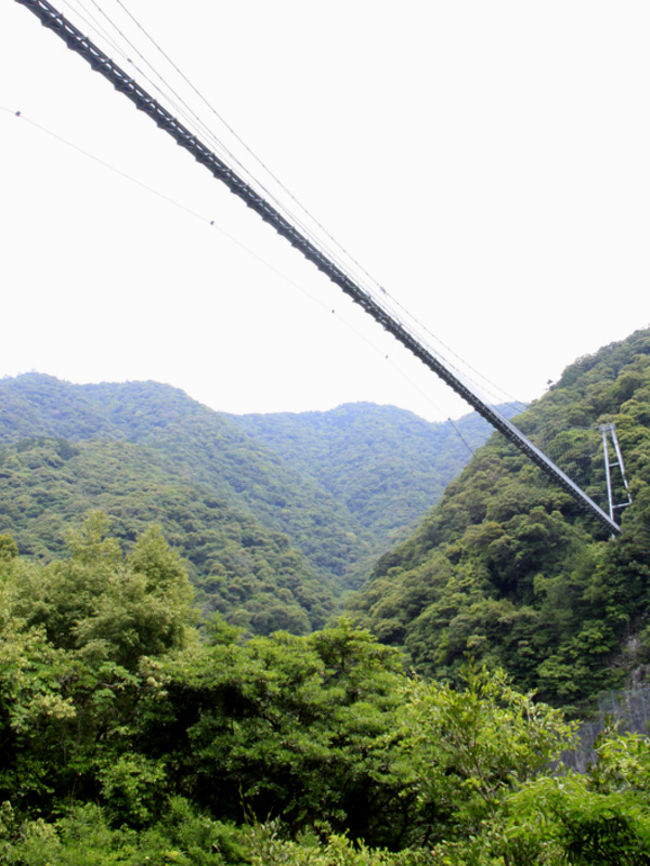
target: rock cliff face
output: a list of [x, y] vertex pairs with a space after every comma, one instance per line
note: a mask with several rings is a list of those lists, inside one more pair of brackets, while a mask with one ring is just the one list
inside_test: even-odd
[[581, 724], [578, 730], [579, 738], [578, 747], [562, 755], [566, 765], [583, 774], [598, 761], [595, 747], [599, 738], [605, 731], [632, 732], [647, 736], [650, 725], [650, 684], [648, 684], [648, 665], [630, 672], [631, 686], [625, 689], [607, 692], [599, 697], [596, 706], [591, 710], [592, 719]]

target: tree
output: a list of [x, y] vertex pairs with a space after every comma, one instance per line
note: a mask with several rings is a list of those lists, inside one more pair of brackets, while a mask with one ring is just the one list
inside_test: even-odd
[[561, 753], [571, 742], [575, 728], [564, 721], [560, 712], [544, 704], [535, 703], [532, 694], [522, 694], [512, 687], [509, 677], [501, 670], [478, 669], [470, 661], [462, 671], [462, 688], [429, 684], [416, 679], [409, 688], [409, 699], [404, 708], [402, 749], [412, 758], [412, 771], [416, 777], [422, 811], [431, 823], [434, 839], [461, 839], [482, 833], [486, 827], [498, 826], [504, 800], [509, 793], [547, 770], [551, 761], [559, 759]]

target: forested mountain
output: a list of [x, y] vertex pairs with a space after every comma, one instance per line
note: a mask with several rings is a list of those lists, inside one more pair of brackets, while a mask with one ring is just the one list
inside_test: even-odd
[[[432, 424], [401, 408], [364, 403], [344, 405], [327, 412], [284, 413], [231, 416], [232, 421], [281, 457], [285, 463], [314, 480], [343, 504], [374, 540], [373, 552], [383, 552], [421, 518], [441, 496], [446, 486], [459, 472], [473, 451], [487, 440], [491, 432], [489, 424], [474, 411], [455, 422]], [[501, 410], [508, 418], [525, 407], [501, 406]]]
[[[164, 387], [132, 384], [119, 395], [101, 385], [81, 407], [83, 435], [75, 435], [70, 404], [56, 398], [58, 382], [27, 376], [28, 400], [8, 382], [0, 460], [0, 513], [22, 547], [0, 526], [0, 861], [15, 866], [138, 866], [148, 863], [190, 866], [584, 866], [649, 863], [650, 746], [646, 737], [606, 730], [596, 745], [597, 763], [578, 774], [561, 763], [574, 741], [576, 725], [523, 689], [535, 686], [551, 702], [575, 705], [620, 680], [633, 665], [641, 679], [650, 657], [650, 330], [578, 361], [520, 420], [527, 433], [603, 505], [605, 482], [598, 424], [616, 424], [634, 503], [623, 511], [622, 535], [614, 540], [497, 435], [482, 447], [410, 538], [378, 561], [371, 580], [355, 601], [355, 614], [378, 632], [384, 644], [348, 619], [302, 636], [282, 631], [253, 638], [249, 632], [284, 624], [303, 631], [321, 623], [331, 606], [333, 582], [314, 572], [283, 534], [269, 530], [225, 495], [239, 483], [235, 460], [257, 448], [256, 458], [334, 498], [354, 490], [323, 450], [324, 476], [305, 468], [317, 443], [306, 434], [289, 469], [278, 453], [225, 421], [222, 428], [196, 407], [197, 428], [183, 429], [184, 396], [175, 391], [167, 414]], [[194, 592], [183, 561], [150, 520], [155, 520], [184, 555], [205, 599], [211, 590], [239, 631], [215, 613], [198, 628]], [[220, 487], [211, 478], [224, 454], [235, 459]], [[78, 515], [99, 505], [112, 516], [115, 538], [99, 511], [80, 523]], [[270, 488], [261, 483], [253, 498], [272, 511]], [[276, 448], [288, 447], [284, 418], [275, 430]], [[17, 411], [16, 436], [6, 422], [8, 405]], [[200, 460], [206, 429], [215, 437]], [[355, 407], [341, 407], [340, 418], [354, 418]], [[370, 505], [358, 509], [373, 524]]]
[[83, 516], [98, 509], [110, 517], [111, 532], [128, 548], [150, 523], [160, 524], [168, 541], [184, 556], [190, 578], [199, 591], [197, 601], [204, 610], [219, 610], [231, 622], [261, 635], [282, 628], [300, 634], [322, 626], [335, 608], [333, 581], [315, 573], [301, 553], [290, 546], [286, 535], [263, 528], [251, 515], [238, 511], [206, 485], [191, 482], [175, 471], [163, 468], [148, 449], [123, 440], [92, 440], [76, 442], [42, 437], [0, 447], [0, 525], [11, 532], [22, 554], [46, 560], [67, 550], [67, 537]]
[[146, 446], [165, 468], [194, 482], [207, 483], [239, 510], [250, 513], [267, 528], [286, 533], [319, 572], [342, 577], [353, 574], [357, 563], [392, 546], [393, 536], [419, 520], [468, 461], [471, 451], [488, 439], [490, 427], [474, 412], [455, 423], [431, 424], [402, 409], [355, 403], [327, 412], [237, 416], [215, 412], [194, 401], [177, 389], [153, 382], [77, 386], [35, 373], [0, 381], [0, 441], [45, 436], [77, 441], [93, 438], [122, 439]]
[[107, 441], [124, 440], [146, 448], [145, 462], [155, 461], [162, 470], [189, 483], [206, 485], [216, 495], [238, 511], [252, 516], [267, 529], [287, 534], [293, 545], [300, 549], [315, 570], [327, 577], [343, 575], [352, 561], [365, 551], [363, 537], [358, 538], [355, 529], [359, 528], [349, 513], [326, 492], [285, 465], [280, 458], [233, 425], [227, 417], [192, 400], [180, 390], [152, 382], [90, 385], [73, 385], [36, 373], [0, 381], [0, 441], [15, 441], [22, 437], [53, 436], [76, 442], [95, 437]]
[[[502, 664], [523, 688], [536, 688], [544, 699], [568, 706], [619, 682], [630, 668], [650, 661], [649, 593], [650, 583], [650, 331], [645, 330], [574, 363], [548, 392], [518, 419], [518, 425], [606, 510], [607, 499], [600, 424], [614, 422], [630, 483], [633, 504], [622, 511], [622, 536], [613, 540], [566, 495], [497, 433], [477, 453], [461, 475], [448, 486], [442, 499], [409, 540], [380, 559], [367, 586], [353, 604], [357, 615], [386, 643], [404, 647], [417, 671], [436, 677], [451, 678], [467, 654], [493, 665]], [[622, 502], [624, 492], [619, 483], [615, 501]]]
[[[391, 548], [390, 532], [424, 513], [443, 489], [439, 477], [456, 473], [469, 458], [468, 448], [448, 425], [430, 425], [408, 412], [370, 405], [352, 406], [319, 415], [319, 424], [303, 423], [300, 416], [282, 418], [282, 436], [257, 435], [263, 419], [229, 417], [200, 405], [176, 389], [153, 382], [75, 386], [38, 373], [0, 380], [0, 530], [12, 533], [22, 553], [46, 559], [64, 553], [66, 533], [93, 510], [102, 510], [110, 519], [111, 531], [127, 545], [153, 520], [161, 525], [169, 542], [182, 552], [203, 608], [220, 610], [230, 621], [262, 635], [281, 627], [300, 634], [322, 625], [334, 609], [337, 596], [355, 579], [372, 556]], [[485, 427], [470, 416], [457, 422], [472, 445], [488, 437]], [[296, 448], [286, 446], [294, 420]], [[401, 440], [410, 443], [401, 457], [395, 444]], [[327, 461], [320, 450], [327, 442]], [[327, 462], [328, 472], [315, 469]], [[279, 423], [275, 415], [269, 429]]]

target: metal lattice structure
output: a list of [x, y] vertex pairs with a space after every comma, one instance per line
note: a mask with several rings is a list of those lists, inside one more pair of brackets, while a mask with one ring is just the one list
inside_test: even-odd
[[[632, 500], [626, 475], [623, 459], [614, 424], [610, 423], [601, 426], [604, 459], [610, 517], [614, 522], [616, 510], [624, 508], [633, 503]], [[620, 477], [625, 493], [626, 501], [614, 503], [613, 488], [611, 474], [611, 469], [615, 467], [619, 469]], [[615, 460], [610, 462], [608, 448], [608, 436], [611, 437], [615, 455]]]
[[41, 23], [62, 39], [68, 47], [80, 55], [121, 93], [132, 102], [218, 179], [300, 252], [367, 313], [449, 386], [496, 429], [531, 460], [550, 478], [568, 492], [581, 507], [593, 516], [613, 534], [621, 532], [618, 524], [551, 460], [498, 411], [489, 405], [451, 370], [448, 365], [407, 326], [383, 305], [380, 298], [363, 289], [253, 188], [243, 180], [225, 163], [130, 76], [114, 62], [46, 0], [16, 0], [39, 18]]

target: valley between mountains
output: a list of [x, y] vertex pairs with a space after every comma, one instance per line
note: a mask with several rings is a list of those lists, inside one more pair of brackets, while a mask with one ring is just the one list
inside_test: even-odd
[[[619, 473], [611, 476], [622, 532], [615, 538], [473, 413], [451, 424], [431, 424], [396, 408], [355, 403], [322, 413], [234, 416], [211, 411], [170, 386], [147, 382], [76, 386], [35, 372], [0, 382], [0, 861], [17, 866], [168, 866], [551, 866], [649, 863], [650, 840], [650, 742], [647, 735], [650, 651], [650, 330], [641, 330], [569, 365], [558, 382], [516, 418], [516, 424], [604, 509], [608, 504], [601, 427], [613, 423], [623, 455], [631, 502]], [[584, 723], [600, 704], [612, 715], [590, 726], [587, 758], [576, 762]]]

